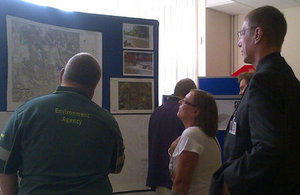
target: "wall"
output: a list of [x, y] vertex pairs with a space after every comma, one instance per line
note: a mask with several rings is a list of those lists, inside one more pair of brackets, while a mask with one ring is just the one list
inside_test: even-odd
[[[280, 10], [282, 11], [286, 18], [288, 27], [286, 36], [282, 48], [282, 55], [286, 60], [293, 70], [297, 78], [300, 80], [300, 57], [299, 53], [300, 49], [300, 21], [299, 23], [300, 15], [300, 7], [297, 7], [293, 8], [284, 9]], [[238, 57], [237, 58], [237, 65], [234, 65], [240, 67], [244, 64], [243, 59], [240, 52], [240, 48], [233, 54]], [[240, 16], [235, 16], [237, 19], [237, 30], [240, 30], [243, 22], [244, 20], [245, 15], [238, 15]]]
[[206, 76], [230, 76], [231, 72], [231, 38], [232, 34], [231, 29], [232, 29], [231, 24], [231, 16], [211, 9], [206, 9]]
[[300, 7], [295, 7], [297, 8], [291, 8], [282, 10], [282, 11], [285, 15], [287, 22], [288, 28], [284, 43], [282, 49], [282, 54], [285, 58], [286, 60], [292, 68], [295, 74], [300, 81], [300, 57], [299, 53], [300, 49], [300, 21], [299, 23], [300, 17]]

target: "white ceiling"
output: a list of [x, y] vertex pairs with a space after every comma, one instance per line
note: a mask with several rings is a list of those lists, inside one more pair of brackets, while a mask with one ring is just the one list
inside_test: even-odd
[[284, 9], [294, 7], [300, 7], [300, 0], [206, 0], [206, 8], [209, 8], [222, 12], [232, 15], [241, 15], [246, 14], [250, 11], [258, 7], [260, 7], [266, 5], [270, 5], [275, 7], [279, 9]]

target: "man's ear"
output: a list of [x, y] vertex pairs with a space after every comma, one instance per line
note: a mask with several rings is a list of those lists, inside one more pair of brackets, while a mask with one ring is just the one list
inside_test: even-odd
[[95, 88], [89, 88], [88, 91], [88, 95], [90, 98], [91, 100], [93, 98], [95, 90]]
[[87, 93], [91, 100], [93, 98], [97, 85], [96, 83], [94, 86], [90, 87], [87, 88]]
[[260, 27], [256, 27], [254, 31], [254, 43], [257, 44], [260, 42], [261, 42], [263, 34], [262, 28]]
[[65, 69], [63, 67], [60, 72], [59, 81], [61, 85], [62, 81], [62, 80]]

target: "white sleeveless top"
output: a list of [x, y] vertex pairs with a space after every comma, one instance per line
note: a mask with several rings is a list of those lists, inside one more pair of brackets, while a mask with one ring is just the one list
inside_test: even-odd
[[220, 146], [216, 138], [208, 137], [198, 126], [194, 126], [188, 128], [184, 130], [170, 160], [169, 168], [172, 175], [176, 174], [177, 166], [177, 161], [180, 154], [184, 151], [188, 151], [197, 153], [199, 155], [197, 164], [195, 170], [193, 171], [192, 182], [189, 191], [188, 195], [205, 195], [209, 193], [209, 189], [212, 175], [221, 165], [221, 153]]

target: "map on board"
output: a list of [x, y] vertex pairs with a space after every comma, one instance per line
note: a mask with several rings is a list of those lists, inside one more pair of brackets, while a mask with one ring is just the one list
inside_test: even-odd
[[154, 79], [120, 78], [110, 78], [110, 112], [113, 113], [152, 113], [154, 109]]
[[[8, 75], [7, 98], [7, 110], [13, 110], [28, 99], [53, 92], [59, 84], [59, 72], [65, 65], [70, 58], [77, 53], [82, 52], [86, 52], [90, 53], [96, 57], [100, 65], [102, 64], [102, 36], [101, 32], [96, 32], [74, 29], [39, 23], [24, 19], [10, 16], [7, 16], [7, 33], [8, 55]], [[95, 102], [101, 105], [102, 99], [101, 87], [102, 83], [101, 82], [96, 91], [94, 99]]]

